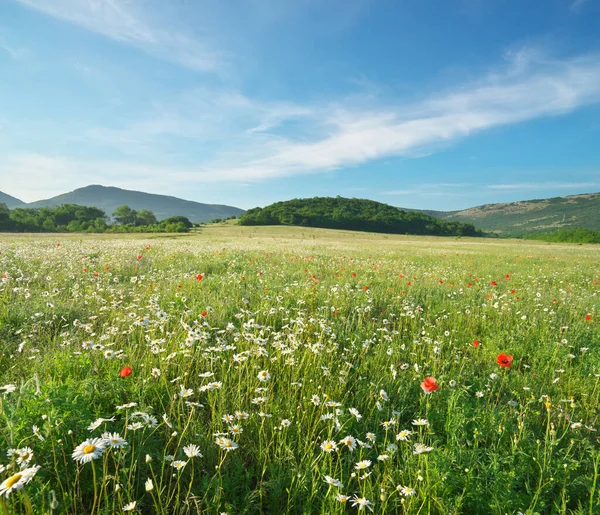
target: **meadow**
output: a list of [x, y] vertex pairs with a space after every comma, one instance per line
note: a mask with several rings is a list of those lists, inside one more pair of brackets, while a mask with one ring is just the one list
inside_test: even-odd
[[0, 514], [280, 514], [600, 514], [599, 384], [600, 376], [600, 252], [597, 246], [497, 240], [414, 237], [281, 227], [239, 227], [222, 224], [184, 235], [0, 235]]

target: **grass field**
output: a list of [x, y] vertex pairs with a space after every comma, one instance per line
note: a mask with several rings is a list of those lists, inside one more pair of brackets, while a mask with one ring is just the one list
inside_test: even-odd
[[174, 236], [144, 235], [0, 235], [0, 514], [224, 513], [231, 514], [289, 513], [468, 514], [600, 514], [599, 384], [600, 376], [600, 253], [598, 247], [495, 240], [412, 237], [279, 227], [240, 227], [224, 225], [205, 227], [200, 233]]

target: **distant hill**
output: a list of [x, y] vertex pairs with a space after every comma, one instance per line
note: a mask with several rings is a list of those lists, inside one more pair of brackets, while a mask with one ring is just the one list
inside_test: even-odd
[[10, 209], [12, 209], [16, 207], [20, 207], [24, 206], [25, 203], [18, 199], [2, 192], [0, 190], [0, 203], [4, 203]]
[[109, 217], [118, 206], [127, 205], [136, 210], [147, 209], [153, 212], [159, 221], [172, 216], [184, 216], [194, 223], [201, 222], [206, 222], [219, 218], [225, 218], [241, 215], [245, 211], [235, 207], [223, 205], [207, 204], [184, 200], [170, 196], [152, 194], [136, 191], [97, 185], [90, 185], [52, 198], [31, 203], [25, 206], [33, 208], [55, 206], [63, 204], [74, 204], [97, 207], [105, 211]]
[[238, 219], [240, 225], [295, 225], [325, 228], [403, 234], [478, 236], [484, 235], [474, 229], [473, 225], [460, 222], [441, 220], [416, 211], [404, 211], [389, 205], [365, 199], [351, 199], [339, 197], [315, 197], [275, 203], [265, 207], [251, 209]]
[[447, 220], [454, 220], [473, 224], [479, 229], [504, 235], [521, 235], [536, 232], [547, 232], [559, 229], [571, 229], [582, 228], [596, 230], [600, 230], [600, 193], [592, 193], [578, 195], [507, 203], [489, 204], [479, 206], [460, 211], [443, 212], [439, 211], [420, 211]]

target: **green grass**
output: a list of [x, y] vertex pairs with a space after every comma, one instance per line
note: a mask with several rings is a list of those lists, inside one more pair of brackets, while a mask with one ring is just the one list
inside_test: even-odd
[[[347, 513], [410, 514], [589, 514], [600, 513], [598, 432], [600, 320], [598, 250], [594, 247], [533, 242], [398, 236], [298, 228], [210, 225], [191, 235], [3, 235], [0, 241], [0, 385], [14, 385], [0, 392], [0, 493], [21, 466], [40, 467], [28, 483], [0, 500], [0, 514], [119, 514], [134, 500], [133, 512], [171, 514]], [[105, 431], [118, 433], [128, 443], [121, 448], [105, 449], [98, 459], [78, 465], [71, 456], [75, 448], [90, 438], [100, 438]], [[5, 451], [29, 447], [34, 456], [22, 466]], [[419, 387], [425, 377], [435, 377], [440, 388], [428, 395]], [[500, 367], [495, 360], [501, 351], [514, 357], [510, 368]], [[187, 457], [184, 447], [197, 444], [203, 457]], [[220, 437], [233, 441], [235, 450], [222, 450]], [[322, 443], [334, 441], [338, 450], [324, 452]], [[415, 455], [415, 443], [432, 449]], [[352, 506], [357, 498], [371, 503], [366, 507]], [[327, 484], [326, 475], [342, 483], [342, 487]], [[128, 377], [119, 376], [126, 365], [133, 370]], [[87, 430], [98, 418], [112, 419]], [[412, 425], [416, 419], [427, 420], [428, 426]], [[397, 438], [405, 430], [412, 431], [407, 440]]]

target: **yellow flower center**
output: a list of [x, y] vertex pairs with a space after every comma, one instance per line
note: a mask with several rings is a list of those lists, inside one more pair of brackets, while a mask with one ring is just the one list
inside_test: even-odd
[[6, 481], [6, 487], [9, 488], [13, 486], [16, 483], [22, 478], [22, 474], [17, 473], [11, 477]]
[[93, 445], [88, 445], [83, 449], [83, 453], [85, 454], [89, 454], [93, 453], [96, 449], [97, 448]]

